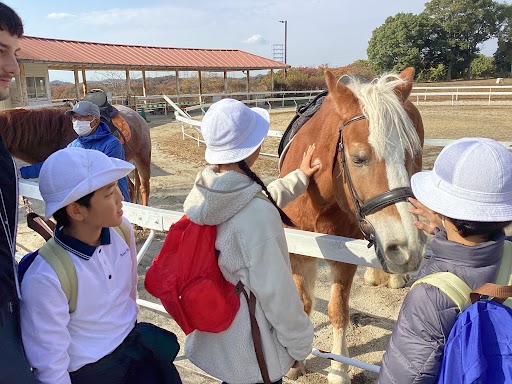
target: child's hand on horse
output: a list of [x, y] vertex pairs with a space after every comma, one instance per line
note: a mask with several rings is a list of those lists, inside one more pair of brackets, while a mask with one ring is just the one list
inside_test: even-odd
[[303, 159], [299, 168], [301, 170], [309, 177], [310, 177], [315, 173], [321, 168], [321, 163], [319, 159], [312, 160], [315, 148], [315, 144], [313, 144], [308, 146], [308, 148], [306, 152], [304, 152]]
[[414, 198], [411, 197], [407, 200], [415, 207], [408, 209], [408, 212], [417, 215], [426, 219], [427, 223], [420, 221], [414, 221], [414, 225], [418, 228], [424, 231], [429, 234], [433, 235], [435, 227], [441, 228], [443, 227], [442, 222], [438, 214], [431, 210]]

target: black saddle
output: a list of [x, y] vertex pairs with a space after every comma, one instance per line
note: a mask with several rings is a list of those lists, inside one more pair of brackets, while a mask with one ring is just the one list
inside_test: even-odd
[[82, 100], [88, 101], [98, 106], [100, 110], [100, 120], [105, 123], [109, 126], [111, 132], [115, 135], [122, 134], [114, 125], [111, 118], [115, 117], [119, 114], [118, 110], [108, 102], [107, 95], [103, 90], [99, 89], [93, 89], [86, 94]]

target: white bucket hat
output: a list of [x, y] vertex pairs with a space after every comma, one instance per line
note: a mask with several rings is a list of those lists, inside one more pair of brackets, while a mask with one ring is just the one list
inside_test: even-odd
[[39, 190], [46, 204], [45, 217], [47, 219], [60, 209], [88, 194], [128, 175], [135, 167], [131, 164], [122, 160], [109, 157], [100, 151], [75, 147], [70, 147], [58, 151], [49, 156], [42, 166], [39, 179]]
[[213, 164], [224, 164], [235, 163], [245, 159], [257, 150], [262, 143], [268, 133], [270, 120], [269, 114], [265, 109], [259, 108], [250, 108], [241, 102], [233, 99], [222, 99], [211, 106], [203, 118], [201, 125], [201, 131], [207, 147], [205, 153], [205, 158], [208, 163]]
[[432, 171], [424, 171], [413, 175], [411, 179], [411, 187], [417, 199], [429, 208], [438, 213], [454, 219], [482, 222], [503, 222], [512, 220], [512, 154], [505, 147], [493, 140], [484, 138], [466, 138], [454, 142], [446, 146], [437, 157]]

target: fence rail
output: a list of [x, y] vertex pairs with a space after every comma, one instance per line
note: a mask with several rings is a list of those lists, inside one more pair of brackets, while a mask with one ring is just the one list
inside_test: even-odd
[[[289, 252], [322, 259], [344, 262], [362, 266], [368, 266], [376, 268], [382, 268], [373, 249], [367, 247], [368, 242], [364, 240], [359, 240], [286, 228], [285, 231]], [[154, 237], [155, 231], [167, 231], [172, 223], [180, 219], [183, 213], [138, 205], [136, 204], [123, 202], [123, 213], [132, 223], [151, 230], [150, 235], [141, 248], [137, 256], [137, 262], [140, 263]], [[343, 356], [328, 354], [324, 357], [317, 349], [311, 352], [320, 357], [333, 358], [344, 363], [375, 372], [379, 370], [379, 366], [370, 364]], [[20, 195], [33, 199], [42, 200], [37, 183], [20, 179], [19, 191]], [[163, 306], [150, 301], [138, 299], [137, 304], [167, 314]]]

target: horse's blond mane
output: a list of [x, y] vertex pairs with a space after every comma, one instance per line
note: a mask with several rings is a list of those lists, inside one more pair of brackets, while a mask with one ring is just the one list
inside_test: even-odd
[[386, 74], [367, 83], [361, 81], [360, 77], [347, 75], [351, 78], [348, 86], [358, 99], [363, 113], [369, 122], [369, 130], [375, 153], [378, 158], [383, 158], [384, 156], [386, 145], [390, 143], [389, 137], [394, 129], [397, 131], [400, 143], [393, 143], [393, 145], [400, 144], [403, 150], [413, 156], [421, 150], [421, 144], [414, 125], [394, 91], [395, 87], [407, 82], [395, 74]]

